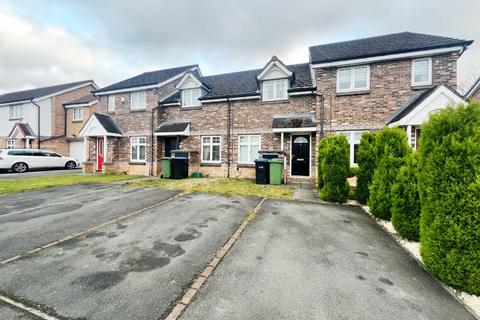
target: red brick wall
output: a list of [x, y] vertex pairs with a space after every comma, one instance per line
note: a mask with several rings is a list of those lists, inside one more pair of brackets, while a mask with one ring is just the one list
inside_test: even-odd
[[[417, 91], [411, 85], [411, 59], [370, 63], [370, 92], [361, 94], [336, 94], [336, 74], [337, 68], [316, 69], [317, 91], [325, 95], [325, 111], [326, 129], [331, 131], [355, 129], [377, 129], [383, 127], [388, 116], [410, 98]], [[457, 83], [457, 65], [458, 53], [451, 53], [432, 57], [432, 84], [447, 84], [456, 89]]]

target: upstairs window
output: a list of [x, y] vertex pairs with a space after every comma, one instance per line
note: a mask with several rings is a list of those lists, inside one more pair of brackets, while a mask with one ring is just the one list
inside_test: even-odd
[[83, 111], [82, 107], [76, 107], [74, 108], [73, 109], [73, 121], [82, 121], [83, 119]]
[[23, 116], [23, 105], [13, 105], [9, 107], [10, 115], [10, 119], [21, 119]]
[[346, 92], [367, 91], [370, 89], [370, 71], [369, 66], [362, 66], [358, 67], [342, 68], [337, 70], [337, 92], [340, 93]]
[[116, 112], [115, 111], [115, 96], [108, 96], [107, 105], [107, 112], [112, 113]]
[[199, 100], [198, 100], [201, 96], [201, 88], [194, 88], [192, 89], [186, 89], [182, 90], [182, 96], [181, 98], [183, 107], [191, 107], [200, 106], [201, 104]]
[[288, 97], [288, 79], [280, 79], [276, 80], [267, 80], [263, 81], [262, 90], [262, 97], [263, 101], [267, 101], [286, 100]]
[[137, 92], [132, 92], [131, 95], [131, 101], [130, 106], [131, 110], [142, 110], [146, 109], [146, 91], [139, 91]]
[[431, 58], [425, 58], [421, 59], [417, 59], [412, 61], [412, 86], [423, 86], [432, 84], [432, 62]]

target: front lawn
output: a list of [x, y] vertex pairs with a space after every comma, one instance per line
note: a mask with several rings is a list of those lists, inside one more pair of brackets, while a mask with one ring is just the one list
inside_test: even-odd
[[18, 179], [10, 179], [0, 180], [0, 195], [2, 195], [16, 192], [36, 190], [50, 187], [71, 185], [83, 183], [110, 183], [118, 181], [127, 180], [137, 178], [139, 176], [114, 174], [97, 174], [93, 175], [71, 174], [65, 175], [61, 174], [59, 175]]
[[155, 187], [163, 189], [182, 190], [192, 192], [208, 192], [217, 193], [225, 195], [252, 196], [256, 196], [268, 198], [285, 199], [292, 199], [293, 189], [284, 185], [258, 185], [252, 180], [244, 179], [222, 178], [209, 178], [191, 179], [193, 178], [179, 180], [169, 179], [162, 179], [158, 178], [147, 180], [137, 181], [129, 183], [130, 186], [147, 187]]

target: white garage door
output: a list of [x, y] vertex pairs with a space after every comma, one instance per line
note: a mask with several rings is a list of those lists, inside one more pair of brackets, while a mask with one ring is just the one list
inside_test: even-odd
[[79, 162], [81, 163], [85, 161], [84, 148], [84, 142], [82, 141], [73, 141], [69, 142], [70, 157], [78, 159]]

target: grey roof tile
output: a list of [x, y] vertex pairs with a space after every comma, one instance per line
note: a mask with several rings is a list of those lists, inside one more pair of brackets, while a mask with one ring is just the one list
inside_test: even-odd
[[187, 129], [191, 122], [186, 120], [181, 120], [177, 121], [164, 121], [160, 123], [155, 132], [161, 133], [178, 132], [182, 132]]
[[112, 117], [108, 115], [97, 113], [93, 113], [93, 114], [97, 119], [106, 131], [110, 133], [121, 134], [122, 134], [122, 132]]
[[473, 40], [468, 40], [416, 33], [408, 32], [397, 33], [367, 38], [315, 46], [309, 47], [311, 63], [325, 63], [351, 59], [355, 59], [392, 54], [411, 52], [422, 50], [441, 48], [456, 46], [467, 46], [473, 43]]
[[66, 105], [71, 105], [84, 104], [92, 102], [97, 100], [99, 99], [92, 94], [89, 94], [76, 99], [63, 103], [63, 105], [68, 106]]
[[84, 84], [91, 82], [93, 83], [93, 80], [85, 80], [81, 81], [45, 87], [33, 89], [7, 93], [0, 95], [0, 103], [4, 103], [17, 102], [28, 100], [50, 95], [62, 91]]

